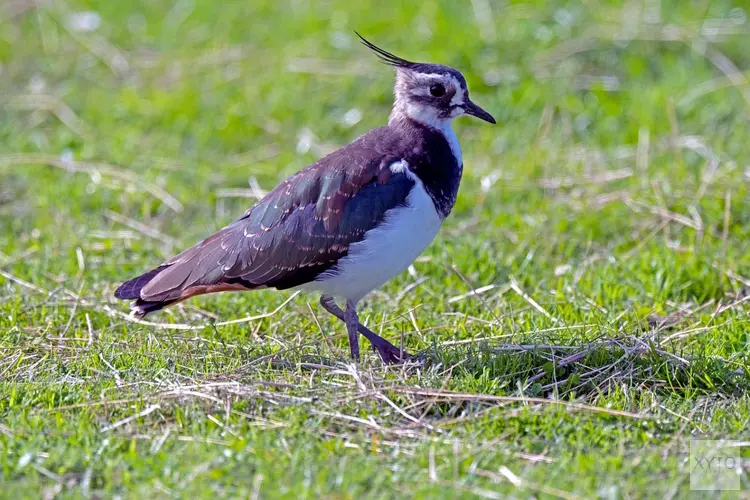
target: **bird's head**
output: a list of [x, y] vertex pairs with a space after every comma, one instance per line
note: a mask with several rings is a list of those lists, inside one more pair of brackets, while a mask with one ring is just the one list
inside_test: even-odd
[[411, 62], [394, 55], [376, 46], [357, 33], [363, 44], [375, 52], [383, 62], [396, 68], [395, 99], [391, 121], [398, 120], [407, 117], [429, 126], [439, 128], [453, 119], [463, 115], [471, 115], [493, 124], [497, 123], [492, 115], [471, 101], [464, 76], [456, 69], [438, 64]]

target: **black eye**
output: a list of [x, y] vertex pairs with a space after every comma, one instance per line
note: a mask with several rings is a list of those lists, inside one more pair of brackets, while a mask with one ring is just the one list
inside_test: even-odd
[[432, 84], [430, 88], [430, 92], [432, 96], [439, 97], [443, 96], [446, 92], [445, 87], [441, 84]]

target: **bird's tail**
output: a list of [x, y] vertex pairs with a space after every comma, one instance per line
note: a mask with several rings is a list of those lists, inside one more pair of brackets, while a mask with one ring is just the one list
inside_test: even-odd
[[240, 279], [232, 281], [219, 276], [213, 276], [209, 273], [202, 273], [201, 278], [194, 280], [187, 280], [185, 276], [189, 274], [193, 268], [185, 263], [173, 263], [169, 262], [137, 277], [127, 281], [118, 287], [114, 296], [119, 299], [131, 299], [131, 313], [138, 317], [142, 317], [180, 302], [194, 296], [229, 291], [241, 291], [262, 288], [262, 286], [249, 285]]
[[175, 300], [150, 301], [141, 299], [141, 290], [162, 271], [169, 266], [163, 265], [125, 282], [119, 286], [115, 292], [115, 297], [119, 299], [132, 299], [131, 308], [131, 313], [138, 317], [142, 317], [165, 308], [179, 301], [179, 299]]
[[146, 301], [142, 299], [136, 299], [131, 304], [131, 314], [132, 314], [140, 319], [149, 314], [163, 309], [181, 301], [182, 299], [163, 301]]

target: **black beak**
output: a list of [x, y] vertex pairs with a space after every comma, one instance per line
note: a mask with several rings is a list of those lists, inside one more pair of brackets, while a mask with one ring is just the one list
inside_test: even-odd
[[476, 117], [492, 124], [496, 124], [496, 120], [486, 111], [474, 103], [470, 100], [468, 100], [462, 105], [465, 113]]

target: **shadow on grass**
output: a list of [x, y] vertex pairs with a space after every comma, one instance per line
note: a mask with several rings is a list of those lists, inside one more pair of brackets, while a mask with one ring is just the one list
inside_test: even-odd
[[503, 388], [522, 391], [526, 396], [566, 398], [573, 396], [587, 401], [622, 384], [633, 389], [669, 393], [736, 396], [746, 393], [750, 387], [747, 370], [725, 360], [706, 356], [683, 357], [662, 349], [650, 341], [630, 336], [573, 346], [504, 344], [500, 345], [485, 343], [471, 345], [467, 347], [443, 348], [437, 345], [426, 352], [426, 367], [440, 367], [451, 372], [452, 379], [462, 381], [463, 390], [474, 392], [491, 392]]

